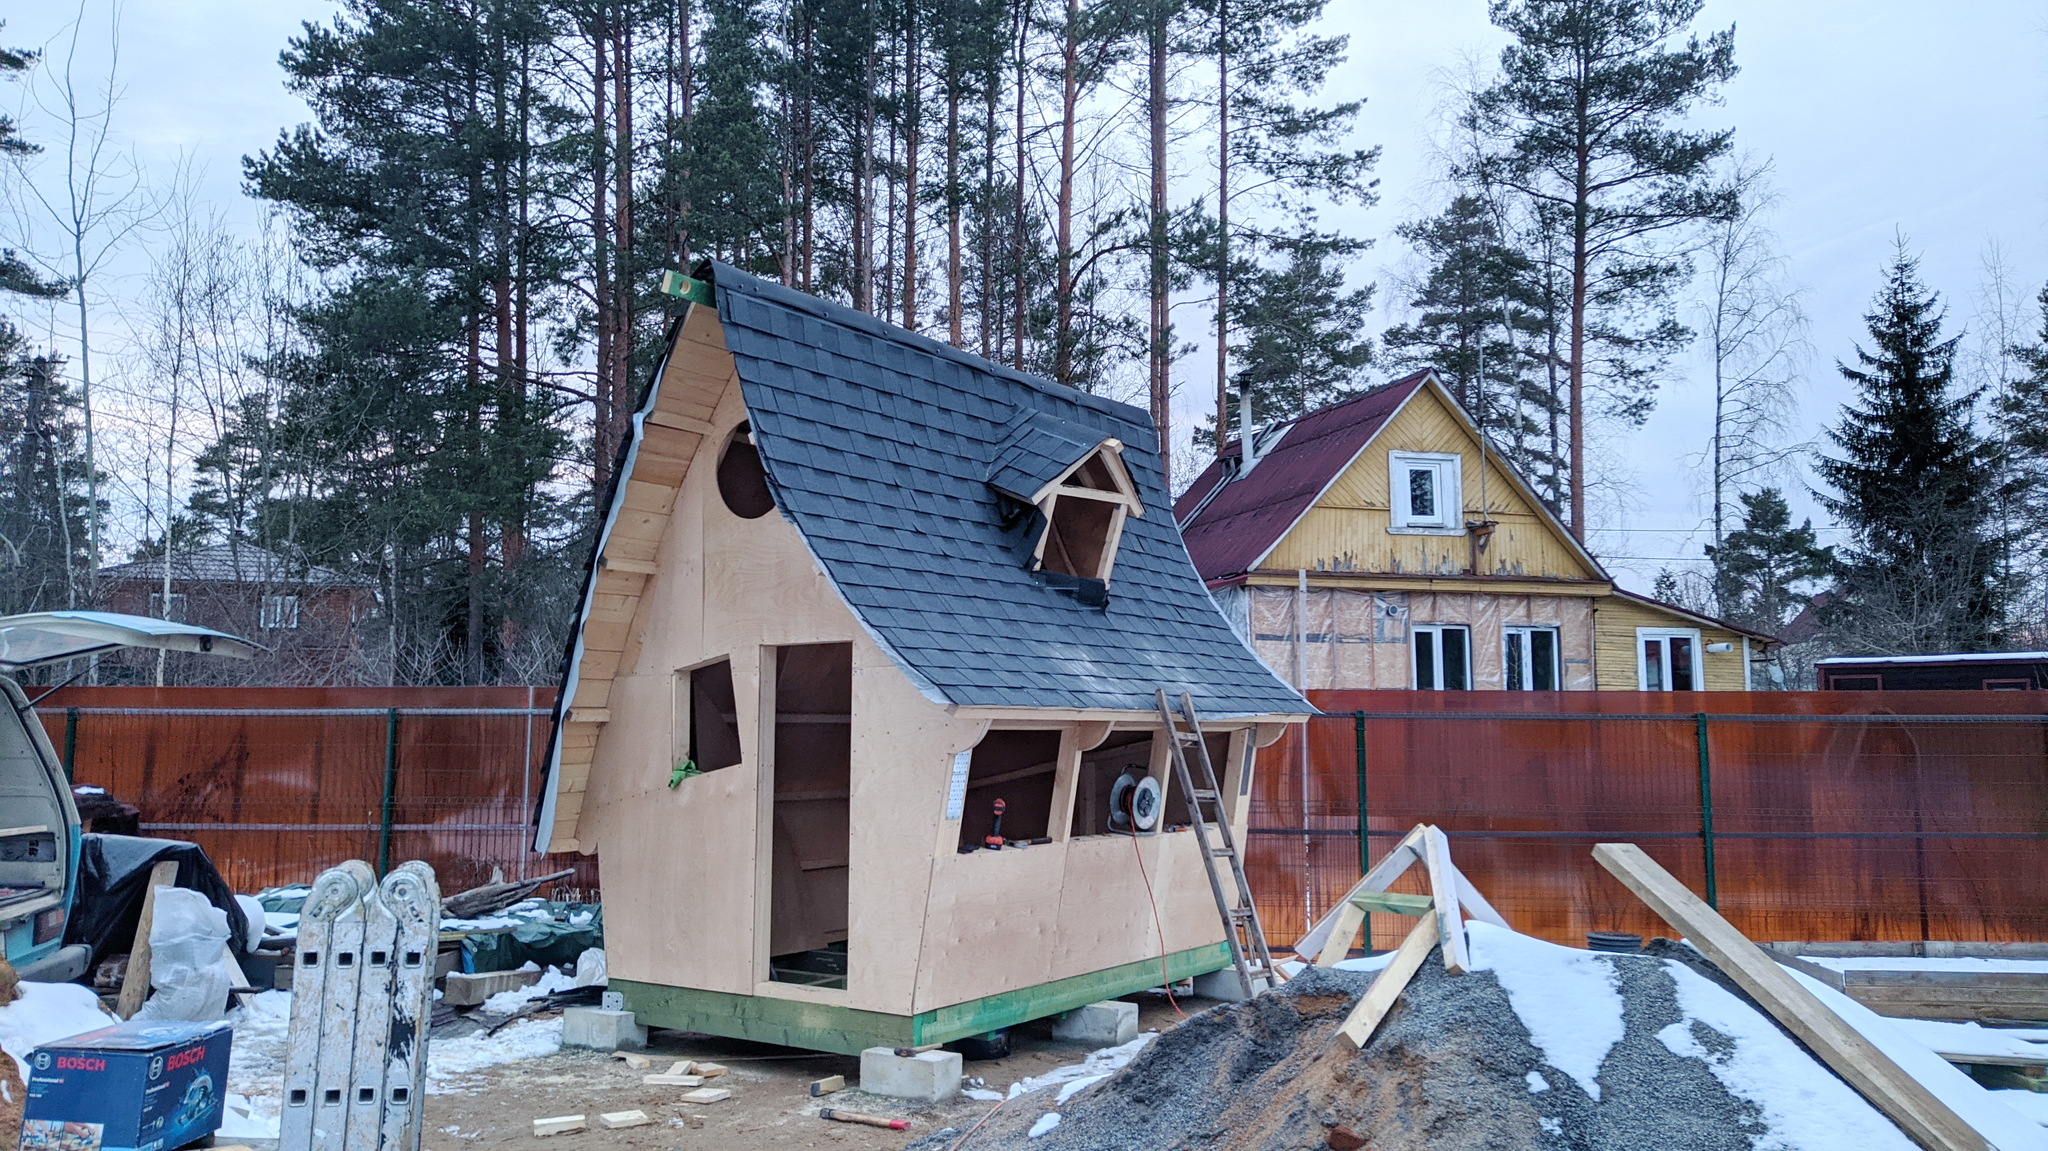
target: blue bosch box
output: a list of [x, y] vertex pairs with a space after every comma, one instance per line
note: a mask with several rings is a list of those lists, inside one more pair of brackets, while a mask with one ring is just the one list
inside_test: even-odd
[[212, 1135], [221, 1123], [232, 1033], [229, 1024], [130, 1021], [38, 1047], [31, 1056], [20, 1151], [168, 1151]]

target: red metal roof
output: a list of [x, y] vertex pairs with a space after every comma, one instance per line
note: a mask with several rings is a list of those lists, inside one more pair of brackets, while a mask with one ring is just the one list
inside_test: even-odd
[[1282, 538], [1430, 374], [1426, 369], [1354, 398], [1308, 414], [1292, 422], [1257, 461], [1248, 475], [1236, 476], [1240, 447], [1234, 440], [1177, 500], [1174, 512], [1190, 555], [1204, 580], [1215, 580], [1247, 572]]

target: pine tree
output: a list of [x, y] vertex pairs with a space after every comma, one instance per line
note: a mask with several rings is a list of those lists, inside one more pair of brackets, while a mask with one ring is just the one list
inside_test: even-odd
[[1742, 527], [1728, 533], [1722, 545], [1705, 549], [1713, 565], [1714, 595], [1719, 616], [1765, 634], [1776, 634], [1805, 600], [1796, 586], [1825, 579], [1833, 571], [1833, 554], [1819, 544], [1810, 519], [1793, 528], [1788, 505], [1778, 488], [1766, 488], [1741, 495]]
[[1491, 0], [1490, 19], [1516, 39], [1501, 55], [1500, 80], [1473, 96], [1464, 126], [1486, 145], [1457, 174], [1471, 186], [1508, 190], [1538, 206], [1540, 217], [1562, 232], [1554, 262], [1565, 283], [1569, 526], [1583, 541], [1586, 530], [1588, 388], [1602, 391], [1609, 413], [1637, 423], [1648, 414], [1662, 360], [1689, 335], [1669, 314], [1669, 297], [1690, 272], [1677, 236], [1699, 221], [1726, 218], [1735, 208], [1735, 191], [1716, 182], [1714, 164], [1730, 148], [1732, 133], [1680, 126], [1735, 73], [1732, 28], [1701, 39], [1687, 34], [1704, 0]]
[[1943, 316], [1937, 295], [1920, 283], [1917, 262], [1901, 245], [1867, 321], [1872, 348], [1856, 348], [1856, 366], [1837, 365], [1859, 394], [1828, 435], [1843, 455], [1818, 459], [1816, 470], [1837, 494], [1820, 496], [1822, 503], [1852, 535], [1836, 564], [1836, 588], [1824, 622], [1839, 647], [1881, 654], [1987, 650], [1999, 638], [2007, 592], [1998, 575], [2002, 541], [1997, 534], [1989, 447], [1973, 428], [1978, 393], [1955, 388], [1952, 363], [1959, 338], [1942, 339]]
[[1373, 343], [1364, 334], [1371, 309], [1372, 286], [1348, 290], [1342, 266], [1336, 259], [1341, 244], [1311, 237], [1297, 239], [1286, 248], [1286, 262], [1276, 267], [1255, 266], [1240, 277], [1242, 289], [1232, 305], [1231, 328], [1239, 334], [1231, 386], [1238, 395], [1250, 397], [1255, 425], [1295, 417], [1359, 393], [1366, 385], [1362, 372], [1373, 360]]
[[57, 376], [58, 360], [26, 352], [24, 337], [9, 324], [0, 320], [0, 614], [81, 607], [81, 575], [90, 569], [86, 510], [90, 497], [79, 427], [72, 416], [78, 402]]

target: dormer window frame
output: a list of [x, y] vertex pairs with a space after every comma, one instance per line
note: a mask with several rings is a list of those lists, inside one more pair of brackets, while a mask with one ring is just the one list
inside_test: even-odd
[[[1060, 500], [1075, 500], [1108, 506], [1109, 513], [1099, 557], [1092, 572], [1064, 572], [1078, 578], [1095, 580], [1107, 586], [1110, 582], [1127, 517], [1142, 517], [1145, 509], [1121, 455], [1124, 445], [1116, 438], [1106, 438], [1035, 493], [1031, 502], [1039, 510], [1043, 523], [1032, 553], [1031, 571], [1046, 571], [1046, 554], [1061, 520]], [[1105, 466], [1099, 481], [1092, 483], [1080, 478], [1090, 464], [1099, 461]], [[1100, 486], [1100, 480], [1107, 480], [1109, 487]]]
[[[1390, 534], [1434, 535], [1457, 536], [1465, 534], [1462, 480], [1462, 456], [1456, 453], [1401, 451], [1388, 451], [1389, 475], [1388, 508]], [[1415, 473], [1426, 474], [1434, 511], [1427, 516], [1413, 510]]]

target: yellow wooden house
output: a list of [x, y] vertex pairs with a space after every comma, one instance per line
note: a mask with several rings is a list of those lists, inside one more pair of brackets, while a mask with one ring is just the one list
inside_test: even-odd
[[1432, 372], [1422, 371], [1357, 397], [1254, 434], [1251, 453], [1234, 443], [1182, 494], [1175, 508], [1190, 555], [1227, 616], [1267, 662], [1302, 690], [1413, 688], [1431, 690], [1745, 690], [1771, 637], [1622, 589], [1517, 475]]

